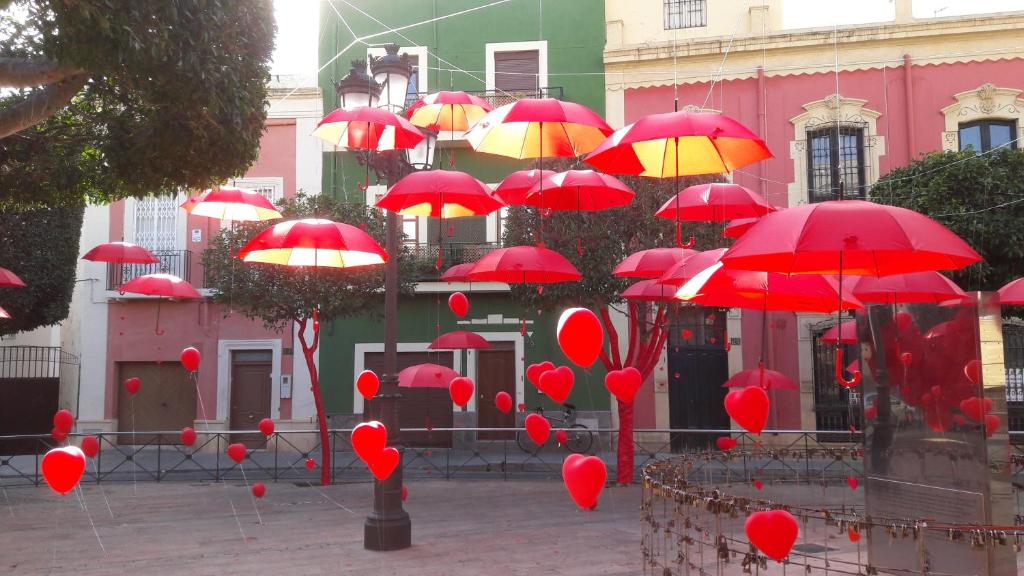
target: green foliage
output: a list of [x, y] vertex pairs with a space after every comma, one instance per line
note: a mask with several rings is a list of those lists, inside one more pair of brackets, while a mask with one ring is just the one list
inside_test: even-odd
[[893, 170], [873, 186], [872, 195], [874, 200], [915, 210], [936, 219], [970, 244], [985, 259], [984, 263], [974, 265], [952, 274], [952, 278], [965, 290], [994, 290], [1024, 273], [1024, 150], [1001, 150], [990, 154], [976, 155], [973, 151], [933, 153], [903, 168]]
[[[90, 79], [68, 107], [32, 127], [0, 140], [0, 203], [26, 205], [112, 201], [124, 197], [170, 193], [182, 188], [202, 188], [243, 173], [257, 157], [265, 116], [266, 87], [275, 31], [271, 0], [170, 0], [162, 1], [110, 0], [15, 0], [0, 16], [0, 34], [8, 37], [0, 46], [0, 55], [52, 61], [87, 72]], [[0, 109], [30, 97], [38, 89], [25, 89], [0, 97]]]
[[[76, 263], [79, 251], [79, 233], [83, 220], [84, 206], [15, 211], [11, 210], [0, 213], [0, 241], [5, 248], [0, 253], [0, 266], [11, 270], [26, 283], [26, 288], [0, 288], [0, 305], [11, 314], [11, 319], [0, 321], [0, 334], [6, 335], [59, 323], [67, 316], [75, 282]], [[54, 231], [74, 230], [72, 234], [59, 234]]]
[[[251, 319], [261, 320], [268, 328], [281, 329], [294, 320], [309, 317], [312, 309], [317, 308], [321, 322], [367, 313], [381, 313], [383, 303], [384, 266], [342, 269], [285, 266], [243, 262], [234, 256], [253, 237], [273, 223], [238, 223], [211, 239], [210, 247], [203, 254], [202, 261], [206, 271], [206, 285], [214, 291], [213, 301], [225, 307], [226, 312], [238, 312]], [[286, 219], [318, 217], [362, 227], [383, 246], [385, 242], [385, 224], [378, 211], [361, 203], [339, 203], [327, 195], [309, 196], [301, 195], [281, 202], [279, 208]], [[401, 284], [402, 292], [411, 292], [412, 284]], [[406, 253], [399, 264], [409, 261]], [[400, 274], [400, 278], [410, 278], [409, 274]]]

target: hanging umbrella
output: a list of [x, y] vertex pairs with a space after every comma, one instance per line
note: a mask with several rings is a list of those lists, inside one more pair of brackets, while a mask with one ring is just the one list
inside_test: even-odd
[[441, 335], [432, 342], [427, 349], [435, 350], [442, 349], [446, 350], [463, 349], [486, 349], [491, 348], [490, 343], [480, 335], [473, 332], [465, 331], [453, 331]]
[[673, 220], [718, 222], [740, 218], [757, 218], [773, 210], [761, 195], [740, 185], [731, 183], [707, 183], [688, 187], [666, 201], [656, 213], [656, 217]]
[[509, 283], [533, 283], [540, 284], [581, 280], [582, 276], [572, 264], [557, 252], [539, 246], [514, 246], [493, 251], [483, 256], [467, 275], [469, 281], [491, 281]]
[[423, 128], [430, 127], [440, 131], [455, 132], [465, 132], [493, 109], [488, 102], [476, 96], [460, 91], [441, 91], [423, 96], [407, 109], [406, 114], [411, 124]]
[[628, 205], [636, 194], [615, 177], [590, 170], [569, 170], [545, 177], [526, 194], [523, 204], [554, 211], [598, 211]]
[[699, 251], [690, 257], [685, 258], [668, 270], [657, 279], [657, 283], [680, 287], [693, 278], [696, 274], [717, 263], [726, 252], [726, 248], [721, 248], [704, 251]]
[[0, 288], [24, 288], [26, 285], [18, 276], [8, 269], [0, 267]]
[[313, 135], [333, 145], [343, 149], [355, 149], [379, 151], [414, 148], [424, 137], [423, 133], [406, 119], [380, 108], [360, 107], [350, 110], [339, 108], [323, 118], [314, 131]]
[[526, 205], [525, 197], [538, 182], [543, 178], [555, 174], [553, 170], [538, 170], [522, 170], [511, 173], [494, 189], [494, 193], [498, 196], [508, 205]]
[[150, 296], [158, 296], [157, 303], [155, 333], [159, 336], [165, 333], [160, 327], [160, 304], [164, 298], [173, 299], [197, 299], [202, 297], [190, 283], [174, 275], [163, 273], [156, 273], [139, 276], [132, 279], [119, 287], [119, 291], [122, 295], [126, 293], [131, 293]]
[[467, 275], [470, 270], [475, 266], [476, 262], [469, 262], [465, 263], [459, 264], [450, 267], [441, 275], [440, 280], [446, 282], [468, 282], [470, 281]]
[[724, 388], [745, 388], [753, 386], [763, 386], [764, 389], [771, 390], [799, 390], [799, 386], [786, 376], [780, 372], [769, 369], [754, 368], [741, 371], [729, 378], [722, 386]]
[[997, 291], [1000, 305], [1017, 305], [1024, 304], [1024, 278], [1018, 278], [1006, 284]]
[[525, 98], [498, 108], [489, 113], [469, 130], [465, 137], [476, 151], [519, 159], [558, 157], [576, 157], [589, 152], [613, 132], [606, 122], [593, 111], [580, 104], [548, 98], [537, 99]]
[[274, 225], [257, 234], [239, 253], [238, 257], [244, 261], [297, 266], [309, 266], [343, 268], [382, 264], [388, 259], [388, 255], [373, 238], [363, 231], [353, 226], [324, 219], [303, 219], [282, 222]]
[[[856, 333], [857, 328], [856, 324], [856, 320], [849, 320], [831, 327], [819, 337], [819, 341], [826, 344], [856, 344], [858, 340]], [[840, 337], [840, 331], [842, 336]]]
[[879, 277], [863, 276], [856, 277], [852, 282], [851, 292], [860, 300], [867, 303], [922, 303], [941, 304], [953, 300], [960, 301], [967, 297], [966, 293], [951, 280], [939, 272], [928, 271]]
[[675, 296], [676, 290], [674, 287], [664, 284], [659, 284], [656, 280], [648, 279], [634, 283], [621, 293], [621, 297], [626, 300], [632, 301], [655, 302], [670, 302], [676, 300]]
[[0, 308], [0, 319], [10, 319], [11, 317], [7, 311], [1, 307]]
[[404, 215], [449, 218], [469, 216], [485, 215], [501, 208], [504, 204], [500, 199], [496, 198], [489, 187], [470, 175], [463, 172], [444, 170], [430, 170], [411, 173], [400, 180], [376, 203], [376, 207]]
[[760, 219], [759, 218], [741, 218], [730, 221], [724, 228], [722, 234], [723, 237], [736, 239], [740, 237], [752, 227]]
[[242, 221], [261, 221], [282, 218], [281, 214], [265, 196], [253, 190], [231, 187], [221, 186], [216, 188], [205, 190], [187, 210], [190, 214], [223, 220]]
[[837, 280], [832, 277], [820, 275], [800, 275], [788, 276], [784, 274], [727, 269], [719, 261], [696, 274], [678, 290], [677, 298], [705, 306], [728, 308], [740, 308], [769, 311], [816, 312], [826, 313], [836, 311], [838, 305], [845, 309], [858, 309], [864, 306], [845, 288], [841, 298]]
[[82, 256], [82, 260], [112, 263], [127, 264], [131, 263], [144, 264], [152, 264], [161, 262], [150, 251], [141, 246], [126, 242], [109, 242], [94, 247]]
[[651, 279], [660, 277], [671, 268], [683, 260], [699, 253], [692, 250], [673, 248], [654, 248], [633, 253], [628, 256], [613, 269], [613, 275], [625, 278], [642, 278]]
[[399, 387], [412, 388], [447, 388], [453, 379], [459, 377], [459, 373], [448, 367], [430, 363], [422, 363], [405, 368], [399, 372]]
[[189, 196], [179, 207], [183, 209], [187, 214], [191, 214], [193, 208], [197, 205], [200, 200], [201, 194], [193, 196]]

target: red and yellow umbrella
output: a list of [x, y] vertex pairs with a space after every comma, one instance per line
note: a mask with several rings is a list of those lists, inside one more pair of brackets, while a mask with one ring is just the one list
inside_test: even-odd
[[379, 151], [414, 148], [424, 137], [423, 133], [406, 119], [380, 108], [361, 107], [350, 110], [339, 108], [322, 119], [312, 135], [340, 148]]
[[601, 143], [612, 131], [606, 122], [592, 110], [580, 104], [547, 98], [539, 99], [526, 98], [500, 107], [487, 114], [466, 133], [466, 138], [474, 149], [479, 152], [519, 159], [528, 159], [554, 157], [575, 157], [588, 153]]
[[476, 96], [460, 91], [442, 91], [435, 93], [429, 94], [418, 100], [405, 112], [411, 124], [424, 128], [430, 127], [439, 131], [458, 132], [465, 132], [493, 109], [488, 102]]
[[524, 204], [554, 211], [598, 211], [628, 205], [636, 194], [627, 186], [615, 177], [590, 170], [570, 170], [546, 176], [525, 195]]
[[281, 214], [265, 196], [253, 190], [233, 187], [223, 186], [206, 190], [196, 198], [194, 202], [187, 201], [182, 205], [192, 215], [203, 216], [222, 220], [243, 221], [261, 221], [282, 218]]
[[281, 222], [257, 234], [239, 253], [238, 257], [247, 262], [255, 262], [294, 266], [306, 266], [344, 268], [383, 264], [388, 260], [388, 254], [370, 235], [354, 226], [323, 219], [304, 219]]
[[740, 218], [757, 218], [773, 210], [761, 195], [740, 185], [729, 183], [708, 183], [688, 187], [666, 201], [656, 213], [656, 217], [673, 220], [718, 222]]

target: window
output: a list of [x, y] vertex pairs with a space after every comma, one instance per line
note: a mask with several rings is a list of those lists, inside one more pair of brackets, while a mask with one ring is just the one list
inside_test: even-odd
[[174, 196], [145, 197], [136, 201], [134, 213], [134, 242], [153, 252], [165, 252], [178, 250], [178, 223], [179, 201]]
[[240, 188], [256, 191], [268, 199], [271, 203], [275, 204], [283, 198], [284, 179], [281, 177], [248, 177], [231, 180], [230, 185]]
[[419, 57], [415, 54], [409, 54], [409, 60], [412, 67], [412, 72], [407, 89], [406, 101], [405, 106], [407, 108], [416, 102], [419, 98]]
[[865, 198], [864, 129], [858, 126], [841, 125], [807, 132], [807, 160], [808, 202], [817, 202], [839, 198], [839, 184], [843, 184], [844, 198]]
[[698, 27], [702, 27], [707, 25], [707, 11], [706, 0], [664, 0], [664, 29], [678, 29]]
[[959, 124], [959, 146], [961, 151], [970, 148], [977, 152], [986, 152], [1001, 146], [1007, 146], [1012, 149], [1017, 149], [1017, 143], [1014, 135], [1017, 130], [1017, 122], [1010, 120], [980, 120], [971, 122]]
[[540, 87], [538, 83], [539, 65], [539, 50], [521, 50], [515, 51], [496, 52], [494, 55], [495, 89], [504, 92], [536, 92]]

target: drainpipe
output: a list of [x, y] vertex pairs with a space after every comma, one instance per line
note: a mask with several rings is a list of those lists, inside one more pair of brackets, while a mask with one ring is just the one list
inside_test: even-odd
[[[758, 82], [757, 95], [758, 125], [761, 137], [764, 138], [767, 132], [766, 125], [766, 104], [765, 74], [763, 66], [757, 67], [757, 78]], [[767, 182], [765, 179], [765, 162], [758, 162], [759, 189], [762, 196], [767, 200]]]
[[915, 125], [914, 112], [914, 103], [911, 58], [909, 54], [905, 54], [903, 58], [906, 111], [905, 112], [907, 137], [907, 147], [908, 163], [914, 159], [917, 152], [916, 137], [914, 130]]

